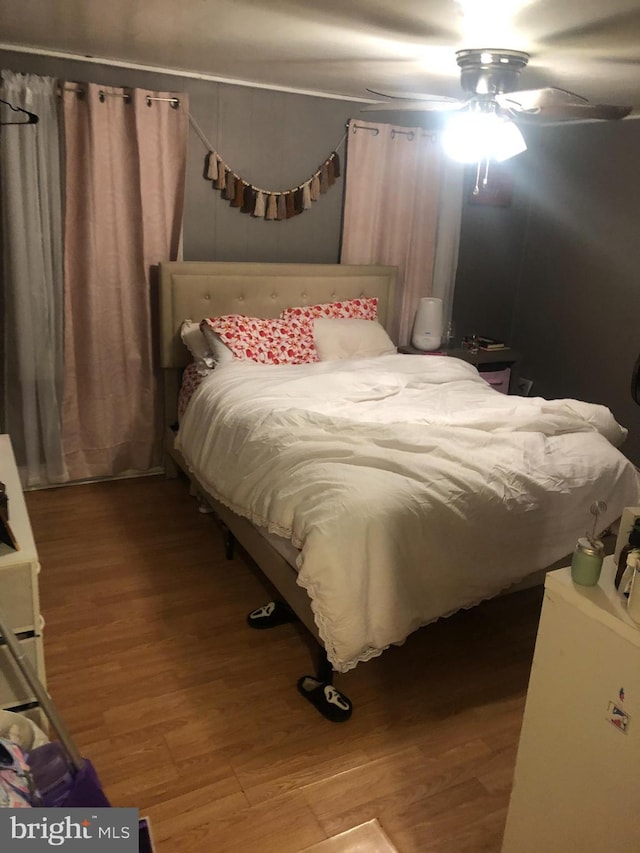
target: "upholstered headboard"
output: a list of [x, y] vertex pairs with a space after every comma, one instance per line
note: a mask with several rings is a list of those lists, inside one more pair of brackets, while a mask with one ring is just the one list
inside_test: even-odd
[[336, 301], [364, 296], [377, 297], [379, 321], [389, 330], [394, 315], [396, 268], [388, 266], [278, 263], [220, 262], [195, 262], [166, 262], [160, 264], [161, 365], [165, 368], [180, 368], [188, 364], [188, 353], [180, 338], [180, 325], [186, 319], [197, 321], [205, 317], [235, 313], [261, 317], [277, 317], [285, 307]]

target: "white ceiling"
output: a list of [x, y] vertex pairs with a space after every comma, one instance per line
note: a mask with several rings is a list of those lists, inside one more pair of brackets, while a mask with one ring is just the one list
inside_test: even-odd
[[526, 50], [532, 58], [520, 79], [520, 89], [551, 85], [577, 92], [592, 101], [640, 106], [640, 2], [636, 0], [105, 0], [0, 0], [0, 49], [21, 48], [178, 71], [237, 82], [365, 100], [371, 97], [365, 89], [397, 89], [455, 96], [461, 95], [454, 50], [481, 47]]

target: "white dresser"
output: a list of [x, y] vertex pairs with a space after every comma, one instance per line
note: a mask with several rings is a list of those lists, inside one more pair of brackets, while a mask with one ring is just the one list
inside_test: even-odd
[[[18, 637], [25, 655], [31, 662], [42, 683], [46, 686], [42, 634], [44, 623], [40, 613], [38, 586], [38, 577], [40, 566], [9, 435], [0, 435], [0, 480], [5, 484], [8, 497], [9, 524], [19, 547], [17, 551], [0, 541], [0, 605]], [[0, 646], [0, 709], [16, 711], [24, 711], [40, 726], [46, 725], [35, 697], [8, 653], [6, 646], [3, 642]]]
[[612, 557], [606, 557], [598, 586], [586, 587], [573, 585], [569, 567], [547, 574], [544, 599], [528, 691], [502, 853], [639, 853], [640, 845], [640, 627], [630, 619], [614, 586], [615, 567]]

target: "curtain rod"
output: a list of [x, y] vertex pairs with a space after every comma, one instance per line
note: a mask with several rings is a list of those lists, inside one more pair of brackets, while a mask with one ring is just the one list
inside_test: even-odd
[[[171, 97], [162, 97], [147, 95], [146, 100], [147, 105], [151, 107], [151, 102], [158, 101], [169, 102], [172, 109], [178, 109], [180, 105], [180, 100], [177, 96]], [[120, 97], [124, 99], [127, 104], [131, 101], [131, 95], [126, 92], [109, 92], [99, 89], [99, 100], [104, 103], [106, 97]], [[64, 89], [59, 89], [57, 94], [61, 95], [63, 91], [69, 91], [74, 92], [80, 96], [85, 95], [85, 90], [79, 87], [65, 86]]]
[[[407, 137], [408, 141], [412, 141], [416, 135], [415, 130], [410, 129], [402, 130], [391, 126], [390, 132], [393, 139], [397, 135], [403, 135]], [[369, 131], [375, 136], [379, 135], [380, 131], [379, 127], [372, 127], [348, 123], [344, 126], [347, 128], [351, 127], [354, 134], [359, 130]], [[429, 138], [433, 140], [437, 138], [437, 134], [434, 132], [427, 132], [418, 134], [420, 138]]]

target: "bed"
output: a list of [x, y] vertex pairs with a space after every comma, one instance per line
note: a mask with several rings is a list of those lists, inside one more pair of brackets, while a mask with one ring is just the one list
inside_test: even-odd
[[[567, 555], [590, 524], [589, 507], [597, 500], [608, 505], [598, 521], [601, 530], [618, 518], [624, 506], [638, 503], [637, 472], [617, 448], [626, 435], [606, 408], [578, 402], [507, 397], [489, 388], [472, 366], [456, 358], [387, 354], [366, 358], [282, 366], [237, 362], [213, 370], [193, 395], [178, 429], [167, 428], [168, 459], [186, 472], [234, 538], [238, 540], [319, 643], [324, 663], [313, 683], [329, 684], [331, 670], [345, 672], [396, 644], [423, 625], [501, 593]], [[392, 329], [395, 294], [395, 269], [378, 266], [181, 262], [161, 264], [161, 326], [167, 424], [175, 427], [179, 375], [189, 358], [178, 333], [184, 320], [232, 314], [276, 318], [286, 308], [362, 298], [377, 299], [378, 322]]]

